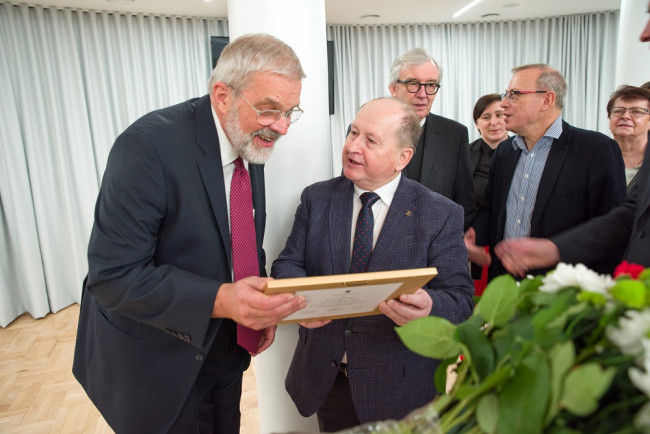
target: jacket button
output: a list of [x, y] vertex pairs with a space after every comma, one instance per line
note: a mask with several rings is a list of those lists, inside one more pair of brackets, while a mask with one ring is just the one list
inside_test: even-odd
[[642, 239], [644, 236], [644, 231], [640, 230], [636, 233], [637, 240], [638, 239]]
[[352, 335], [352, 331], [348, 329], [344, 331], [344, 335], [346, 336], [350, 336]]
[[202, 361], [204, 356], [201, 354], [196, 354], [195, 356], [195, 360], [198, 362], [201, 362]]

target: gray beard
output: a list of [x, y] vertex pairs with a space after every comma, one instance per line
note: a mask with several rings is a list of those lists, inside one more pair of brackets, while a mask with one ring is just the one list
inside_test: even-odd
[[253, 143], [253, 138], [257, 135], [262, 134], [268, 137], [279, 138], [280, 135], [266, 127], [251, 133], [246, 133], [241, 130], [239, 126], [239, 120], [238, 111], [233, 107], [229, 112], [226, 118], [226, 122], [225, 129], [228, 133], [231, 144], [239, 156], [253, 164], [265, 164], [272, 154], [273, 148], [256, 147]]

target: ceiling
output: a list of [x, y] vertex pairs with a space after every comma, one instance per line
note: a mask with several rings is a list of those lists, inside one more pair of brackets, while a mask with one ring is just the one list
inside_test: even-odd
[[[483, 0], [458, 18], [452, 18], [453, 13], [472, 1], [469, 0], [325, 0], [326, 20], [327, 24], [382, 24], [421, 23], [442, 23], [511, 20], [614, 10], [619, 10], [621, 0]], [[36, 5], [66, 7], [78, 9], [185, 16], [214, 17], [227, 17], [227, 0], [18, 0], [18, 2]]]

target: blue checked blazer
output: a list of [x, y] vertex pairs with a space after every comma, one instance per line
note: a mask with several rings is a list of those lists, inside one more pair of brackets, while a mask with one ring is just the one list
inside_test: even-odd
[[[339, 363], [346, 352], [352, 397], [360, 422], [402, 417], [435, 397], [434, 372], [439, 362], [412, 353], [402, 344], [395, 331], [395, 323], [383, 314], [350, 319], [336, 320], [321, 328], [311, 329], [300, 327], [297, 345], [285, 382], [287, 390], [302, 415], [311, 415], [322, 405], [337, 375]], [[436, 266], [439, 274], [424, 287], [434, 301], [431, 315], [443, 317], [456, 324], [472, 314], [473, 283], [468, 272], [468, 257], [463, 241], [463, 208], [418, 183], [402, 176], [369, 263], [369, 272]], [[341, 274], [349, 273], [351, 229], [353, 202], [353, 183], [344, 177], [338, 177], [308, 187], [304, 190], [286, 246], [272, 266], [272, 276], [278, 278]]]

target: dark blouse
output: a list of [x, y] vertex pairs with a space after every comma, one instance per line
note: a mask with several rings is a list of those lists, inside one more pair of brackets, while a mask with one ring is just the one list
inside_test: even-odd
[[487, 185], [490, 165], [495, 151], [481, 138], [480, 138], [470, 144], [470, 160], [474, 163], [471, 168], [473, 170], [472, 174], [474, 187], [474, 194], [477, 207], [479, 208], [484, 205], [484, 192]]

